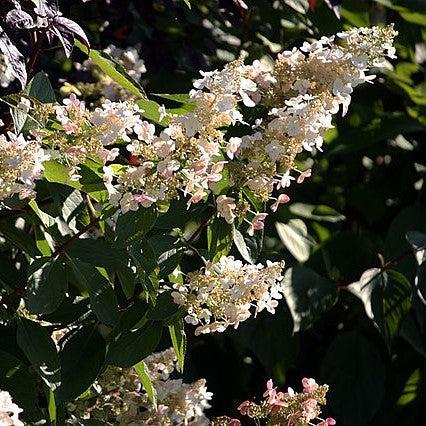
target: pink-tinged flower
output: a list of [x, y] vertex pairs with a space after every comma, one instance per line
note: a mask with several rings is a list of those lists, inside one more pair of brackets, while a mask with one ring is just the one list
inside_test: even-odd
[[216, 202], [217, 206], [217, 210], [220, 216], [224, 217], [225, 221], [230, 224], [232, 224], [236, 216], [235, 217], [234, 211], [236, 207], [235, 199], [231, 197], [228, 197], [224, 195], [221, 195], [217, 197]]
[[264, 220], [265, 220], [268, 214], [266, 213], [260, 213], [255, 215], [252, 222], [249, 227], [248, 231], [247, 231], [249, 235], [253, 236], [255, 231], [264, 229], [265, 223], [264, 225]]
[[238, 137], [231, 137], [228, 143], [227, 148], [227, 154], [230, 159], [233, 159], [235, 154], [238, 150], [242, 142], [242, 139]]
[[308, 399], [302, 403], [303, 411], [304, 416], [305, 416], [307, 421], [309, 421], [315, 419], [317, 415], [317, 407], [318, 403], [315, 398], [310, 398]]
[[241, 426], [241, 424], [240, 420], [236, 419], [230, 419], [228, 423], [228, 426]]
[[269, 379], [266, 384], [266, 389], [263, 394], [263, 397], [268, 397], [268, 398], [277, 396], [276, 395], [276, 387], [273, 387], [273, 383], [272, 379]]
[[155, 198], [144, 194], [135, 194], [137, 195], [133, 195], [133, 199], [144, 207], [150, 207], [156, 200]]
[[313, 378], [304, 378], [302, 379], [303, 391], [305, 393], [309, 393], [313, 392], [319, 388], [319, 386]]
[[198, 176], [206, 172], [207, 167], [209, 162], [209, 158], [206, 156], [203, 157], [203, 158], [191, 164], [191, 169], [194, 170], [196, 176], [197, 175]]
[[286, 194], [280, 194], [274, 203], [270, 207], [273, 212], [276, 212], [280, 204], [284, 204], [289, 202], [290, 201], [290, 197]]
[[70, 98], [66, 98], [63, 100], [63, 104], [65, 105], [67, 110], [73, 109], [77, 110], [78, 109], [83, 110], [85, 109], [84, 102], [80, 101], [74, 93], [71, 93], [69, 97]]
[[207, 181], [210, 182], [219, 182], [222, 178], [221, 170], [222, 171], [226, 163], [226, 161], [222, 161], [217, 163], [213, 165], [210, 172], [207, 176]]
[[305, 178], [311, 177], [312, 173], [312, 170], [310, 169], [308, 169], [303, 172], [302, 171], [297, 179], [297, 183], [300, 184], [305, 180]]
[[237, 409], [242, 415], [246, 415], [249, 407], [250, 407], [251, 403], [249, 400], [247, 400], [243, 402], [237, 407]]
[[66, 134], [68, 135], [72, 134], [77, 133], [77, 132], [79, 128], [77, 124], [72, 122], [68, 122], [63, 124], [63, 128]]
[[282, 392], [278, 392], [276, 391], [276, 387], [273, 387], [273, 383], [272, 379], [269, 379], [267, 383], [267, 387], [263, 395], [266, 399], [267, 398], [266, 402], [268, 406], [268, 411], [272, 413], [276, 412], [277, 411], [281, 408], [285, 406], [286, 404], [284, 401], [284, 395]]
[[168, 178], [172, 176], [175, 171], [179, 170], [180, 166], [180, 163], [176, 160], [167, 159], [160, 161], [157, 166], [157, 171], [164, 176]]
[[187, 203], [188, 209], [192, 203], [193, 204], [197, 203], [202, 200], [205, 195], [205, 193], [203, 189], [200, 189], [196, 191], [188, 201]]
[[330, 417], [328, 417], [328, 418], [318, 424], [317, 426], [335, 426], [337, 423], [335, 419]]

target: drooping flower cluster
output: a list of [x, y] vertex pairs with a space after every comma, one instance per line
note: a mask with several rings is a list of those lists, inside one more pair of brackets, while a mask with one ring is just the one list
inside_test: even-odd
[[142, 385], [139, 377], [134, 369], [122, 369], [114, 367], [109, 367], [94, 384], [91, 389], [91, 396], [85, 399], [76, 401], [68, 406], [68, 410], [71, 414], [70, 424], [78, 423], [78, 419], [93, 419], [123, 426], [130, 425], [174, 426], [206, 426], [210, 423], [203, 411], [210, 407], [208, 401], [212, 398], [212, 394], [206, 390], [206, 382], [203, 378], [191, 384], [183, 383], [182, 379], [171, 379], [170, 375], [177, 369], [177, 360], [174, 350], [171, 348], [162, 352], [153, 354], [145, 359], [146, 371], [150, 378], [156, 393], [157, 408], [151, 403]]
[[[326, 404], [326, 395], [328, 391], [328, 385], [318, 385], [314, 379], [305, 377], [302, 381], [303, 391], [300, 393], [295, 392], [292, 388], [288, 388], [287, 392], [278, 391], [271, 380], [267, 381], [266, 389], [263, 395], [264, 399], [259, 404], [252, 401], [246, 401], [240, 404], [238, 410], [241, 414], [257, 421], [262, 420], [269, 425], [303, 426], [313, 425], [320, 426], [332, 426], [336, 425], [336, 421], [330, 417], [323, 419], [319, 417], [321, 414], [321, 406]], [[212, 424], [217, 426], [230, 424], [218, 421]]]
[[218, 263], [209, 265], [201, 270], [189, 274], [185, 284], [174, 284], [175, 291], [171, 293], [175, 303], [186, 307], [187, 311], [185, 322], [198, 326], [195, 331], [196, 335], [213, 332], [222, 332], [229, 326], [238, 327], [239, 323], [248, 319], [252, 314], [256, 315], [265, 309], [273, 314], [278, 304], [278, 300], [282, 298], [282, 289], [281, 284], [283, 263], [276, 263], [268, 262], [267, 266], [244, 264], [240, 261], [233, 258], [223, 256]]
[[24, 426], [23, 422], [19, 420], [19, 414], [23, 411], [18, 405], [13, 402], [10, 394], [6, 391], [0, 390], [0, 425], [5, 426]]
[[0, 201], [10, 197], [15, 194], [19, 194], [20, 199], [35, 197], [35, 181], [41, 178], [41, 174], [43, 170], [43, 162], [48, 159], [40, 144], [37, 140], [26, 139], [22, 134], [18, 136], [12, 132], [8, 132], [7, 135], [0, 135]]

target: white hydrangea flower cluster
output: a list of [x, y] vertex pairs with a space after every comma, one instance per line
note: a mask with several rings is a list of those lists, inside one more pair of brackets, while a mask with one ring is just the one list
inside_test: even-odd
[[10, 197], [15, 194], [19, 194], [20, 199], [31, 198], [35, 197], [35, 180], [40, 179], [43, 169], [43, 162], [49, 158], [43, 150], [40, 143], [36, 140], [26, 140], [23, 135], [18, 135], [8, 131], [7, 135], [0, 135], [0, 201]]
[[83, 400], [78, 400], [68, 406], [68, 410], [71, 414], [70, 424], [78, 424], [78, 419], [88, 419], [104, 421], [122, 426], [129, 425], [176, 426], [206, 426], [211, 424], [203, 411], [211, 406], [207, 403], [212, 397], [212, 393], [207, 391], [205, 379], [201, 379], [191, 384], [183, 383], [182, 379], [170, 379], [170, 375], [177, 369], [177, 360], [174, 350], [170, 348], [162, 352], [152, 354], [144, 360], [146, 368], [156, 393], [157, 407], [153, 406], [143, 388], [138, 375], [134, 369], [122, 369], [110, 366], [93, 385], [93, 396]]
[[18, 405], [14, 403], [10, 394], [6, 391], [0, 390], [0, 425], [5, 426], [24, 426], [23, 422], [19, 420], [19, 414], [23, 411]]
[[185, 284], [175, 284], [172, 296], [175, 303], [187, 308], [186, 322], [197, 326], [195, 333], [197, 335], [214, 332], [222, 332], [229, 326], [238, 327], [239, 323], [248, 319], [252, 313], [254, 307], [254, 316], [265, 309], [273, 314], [278, 304], [278, 300], [282, 298], [282, 270], [284, 266], [283, 262], [275, 263], [268, 261], [267, 266], [244, 264], [240, 261], [230, 257], [223, 256], [218, 263], [208, 265], [203, 269], [189, 274]]
[[142, 123], [139, 108], [131, 102], [114, 102], [107, 100], [93, 111], [87, 109], [85, 103], [77, 98], [75, 94], [71, 94], [69, 98], [64, 99], [63, 104], [55, 107], [56, 118], [63, 128], [50, 130], [43, 129], [36, 133], [42, 139], [44, 143], [57, 151], [56, 159], [66, 165], [72, 180], [78, 180], [82, 177], [78, 174], [80, 165], [89, 157], [97, 159], [105, 163], [112, 161], [119, 155], [119, 148], [108, 146], [121, 141], [130, 142], [129, 134], [133, 134]]
[[[243, 188], [248, 189], [260, 202], [272, 201], [270, 208], [275, 211], [280, 204], [288, 202], [289, 198], [283, 191], [294, 181], [300, 183], [311, 174], [310, 170], [300, 171], [294, 166], [296, 155], [303, 151], [321, 150], [324, 132], [332, 127], [332, 116], [341, 109], [346, 114], [354, 87], [375, 77], [366, 75], [366, 71], [385, 56], [394, 57], [393, 39], [396, 34], [392, 27], [380, 28], [374, 27], [353, 30], [338, 34], [339, 43], [335, 42], [335, 37], [324, 38], [280, 54], [273, 65], [257, 60], [251, 65], [244, 65], [242, 58], [229, 64], [221, 71], [201, 72], [202, 78], [195, 81], [190, 96], [195, 104], [195, 109], [182, 116], [172, 118], [170, 125], [156, 137], [154, 126], [145, 121], [137, 140], [128, 145], [128, 149], [137, 160], [138, 165], [129, 167], [117, 177], [116, 192], [112, 192], [115, 203], [119, 197], [123, 211], [138, 209], [139, 204], [148, 207], [157, 202], [167, 201], [182, 194], [188, 195], [188, 204], [200, 202], [219, 187], [219, 182], [225, 181], [229, 192], [240, 193], [240, 198], [218, 193], [216, 200], [218, 214], [231, 224], [237, 218], [245, 218], [249, 212], [250, 199], [245, 199]], [[237, 125], [242, 129], [249, 124], [256, 131], [240, 137], [226, 138], [221, 128]], [[251, 212], [249, 233], [262, 229], [266, 213]], [[254, 123], [247, 123], [238, 104], [253, 109], [258, 106], [262, 109]], [[107, 171], [112, 183], [115, 174], [111, 169]]]
[[[355, 29], [309, 43], [305, 42], [301, 47], [282, 52], [272, 64], [257, 60], [246, 66], [243, 57], [226, 65], [221, 71], [201, 72], [202, 78], [194, 82], [194, 89], [189, 93], [194, 108], [181, 116], [171, 116], [160, 106], [160, 118], [167, 116], [170, 124], [158, 133], [155, 126], [141, 118], [141, 112], [132, 101], [113, 102], [108, 100], [92, 112], [73, 94], [55, 109], [60, 128], [39, 131], [38, 136], [48, 145], [59, 152], [59, 160], [66, 164], [73, 180], [79, 180], [79, 166], [88, 157], [98, 158], [105, 164], [112, 162], [119, 156], [119, 145], [125, 144], [130, 160], [128, 165], [108, 165], [104, 167], [104, 181], [110, 195], [111, 204], [118, 206], [122, 213], [158, 203], [163, 204], [181, 196], [187, 197], [188, 206], [206, 199], [213, 194], [218, 214], [231, 224], [236, 221], [248, 221], [250, 234], [263, 228], [267, 213], [250, 210], [253, 198], [258, 202], [268, 202], [272, 211], [290, 200], [285, 190], [293, 181], [301, 183], [312, 174], [310, 169], [301, 172], [295, 165], [296, 156], [304, 150], [309, 152], [322, 149], [324, 132], [333, 127], [332, 118], [340, 109], [344, 115], [350, 105], [352, 89], [363, 82], [371, 82], [374, 76], [367, 76], [366, 72], [386, 57], [395, 58], [395, 49], [391, 46], [396, 33], [392, 26]], [[135, 51], [128, 51], [128, 62], [138, 63]], [[224, 129], [235, 126], [234, 132], [242, 136], [227, 136]]]
[[142, 74], [146, 73], [146, 68], [144, 60], [140, 58], [137, 47], [128, 47], [124, 49], [119, 48], [111, 44], [104, 51], [120, 63], [126, 70], [129, 75], [136, 80], [140, 80]]

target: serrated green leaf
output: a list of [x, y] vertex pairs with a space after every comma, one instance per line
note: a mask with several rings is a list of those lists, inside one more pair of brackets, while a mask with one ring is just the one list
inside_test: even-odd
[[353, 283], [348, 286], [348, 290], [358, 297], [363, 303], [367, 315], [373, 322], [382, 334], [388, 348], [390, 350], [393, 341], [397, 336], [403, 321], [411, 306], [410, 298], [411, 296], [411, 286], [407, 279], [397, 271], [389, 270], [385, 271], [378, 268], [373, 268], [364, 272], [359, 281]]
[[209, 259], [214, 263], [218, 261], [222, 256], [226, 256], [229, 252], [231, 248], [233, 241], [233, 233], [232, 226], [229, 224], [222, 218], [215, 217], [212, 221], [207, 228], [208, 250]]

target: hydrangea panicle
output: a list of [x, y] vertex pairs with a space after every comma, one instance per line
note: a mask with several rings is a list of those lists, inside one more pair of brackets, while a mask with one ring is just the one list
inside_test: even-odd
[[195, 331], [196, 335], [214, 332], [222, 332], [229, 326], [238, 327], [239, 323], [246, 320], [252, 315], [256, 315], [265, 309], [273, 314], [278, 304], [278, 300], [282, 298], [282, 291], [281, 284], [283, 263], [268, 262], [267, 266], [244, 264], [240, 261], [233, 258], [223, 256], [217, 264], [208, 264], [204, 269], [188, 274], [185, 284], [175, 284], [172, 294], [175, 303], [183, 306], [187, 309], [186, 322], [197, 326]]

